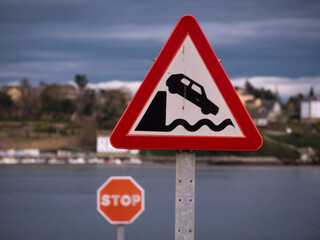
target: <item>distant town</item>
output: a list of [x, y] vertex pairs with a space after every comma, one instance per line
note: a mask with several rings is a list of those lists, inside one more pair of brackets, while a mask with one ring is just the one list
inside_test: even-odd
[[[125, 84], [118, 84], [116, 88], [111, 88], [104, 85], [92, 89], [85, 75], [76, 74], [73, 84], [50, 84], [42, 82], [37, 86], [31, 86], [26, 78], [17, 86], [0, 86], [0, 164], [39, 164], [43, 163], [52, 164], [78, 164], [91, 163], [100, 164], [104, 163], [119, 164], [140, 164], [151, 159], [156, 162], [170, 162], [176, 152], [167, 150], [143, 150], [139, 151], [117, 150], [110, 145], [109, 136], [134, 94]], [[320, 97], [316, 96], [312, 87], [307, 95], [299, 94], [290, 97], [287, 103], [280, 102], [279, 92], [254, 87], [248, 80], [243, 88], [235, 87], [241, 100], [264, 139], [264, 143], [261, 149], [255, 152], [235, 152], [201, 151], [196, 153], [204, 164], [234, 163], [307, 164], [319, 164], [320, 154]], [[136, 82], [133, 88], [138, 88]]]

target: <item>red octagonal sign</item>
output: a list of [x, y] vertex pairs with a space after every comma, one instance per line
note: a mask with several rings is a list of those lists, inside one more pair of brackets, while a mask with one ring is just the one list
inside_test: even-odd
[[144, 210], [144, 189], [132, 178], [127, 176], [125, 177], [110, 177], [97, 191], [97, 209], [100, 214], [107, 220], [112, 224], [129, 224], [133, 222]]

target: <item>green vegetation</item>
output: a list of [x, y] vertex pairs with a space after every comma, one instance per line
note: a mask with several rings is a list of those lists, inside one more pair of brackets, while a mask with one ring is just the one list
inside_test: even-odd
[[[273, 156], [277, 157], [281, 159], [285, 162], [292, 162], [296, 159], [299, 158], [299, 154], [296, 149], [282, 141], [276, 142], [278, 141], [269, 140], [268, 138], [264, 138], [264, 142], [261, 148], [257, 151], [248, 152], [246, 151], [197, 151], [197, 156], [224, 156], [228, 155], [245, 156], [258, 156], [256, 157], [267, 156], [265, 157]], [[171, 150], [142, 150], [140, 155], [147, 156], [155, 156], [153, 155], [162, 156], [171, 156], [175, 155], [175, 151]]]
[[272, 91], [264, 89], [265, 88], [258, 89], [256, 88], [247, 80], [245, 84], [245, 89], [247, 92], [253, 94], [255, 98], [259, 98], [269, 100], [276, 100], [278, 97], [276, 93], [275, 95]]
[[264, 138], [264, 141], [262, 146], [259, 150], [250, 152], [244, 151], [201, 151], [197, 152], [197, 155], [202, 156], [221, 156], [228, 155], [247, 156], [273, 156], [277, 157], [286, 161], [291, 161], [299, 157], [299, 153], [295, 150], [290, 147], [286, 144], [282, 143], [274, 142]]
[[274, 139], [279, 142], [290, 144], [296, 146], [297, 148], [308, 147], [312, 147], [318, 154], [320, 157], [320, 134], [318, 133], [294, 133], [290, 134], [281, 136], [268, 135], [273, 139]]
[[45, 126], [40, 124], [36, 124], [33, 128], [33, 132], [39, 133], [40, 132], [52, 133], [56, 133], [57, 131], [56, 127], [55, 127], [52, 125]]
[[[76, 143], [76, 147], [80, 147], [85, 150], [88, 149], [94, 150], [96, 142], [96, 130], [101, 129], [107, 130], [113, 129], [124, 111], [129, 101], [129, 93], [123, 90], [109, 90], [95, 91], [87, 87], [88, 81], [85, 75], [77, 74], [74, 80], [76, 87], [71, 85], [47, 84], [42, 82], [36, 87], [31, 86], [25, 77], [19, 86], [8, 88], [4, 90], [0, 89], [0, 121], [1, 127], [0, 136], [4, 141], [8, 138], [20, 139], [22, 142], [24, 137], [29, 142], [33, 139], [42, 140], [40, 139], [62, 137], [77, 136], [79, 140]], [[8, 125], [16, 125], [15, 129], [8, 129]], [[10, 89], [12, 90], [9, 96]], [[15, 132], [19, 129], [20, 132]], [[18, 126], [14, 123], [17, 122]]]
[[13, 105], [13, 102], [10, 96], [6, 93], [0, 92], [0, 110], [1, 108], [0, 115], [0, 120], [4, 119], [9, 112]]
[[[50, 150], [58, 146], [66, 147], [70, 149], [95, 150], [97, 131], [111, 132], [129, 103], [130, 94], [123, 89], [119, 90], [101, 90], [97, 91], [87, 88], [88, 80], [85, 75], [77, 74], [74, 80], [76, 86], [40, 83], [38, 87], [31, 86], [27, 79], [23, 79], [18, 89], [20, 96], [14, 98], [5, 91], [0, 90], [0, 136], [4, 142], [11, 141], [13, 145], [22, 142], [29, 143], [33, 141], [37, 144], [43, 143], [43, 148]], [[320, 123], [307, 124], [301, 123], [299, 117], [301, 100], [305, 97], [301, 94], [290, 98], [287, 104], [282, 104], [282, 115], [279, 120], [269, 124], [267, 128], [261, 130], [264, 141], [263, 146], [257, 151], [253, 152], [231, 151], [197, 151], [197, 156], [215, 156], [226, 155], [249, 156], [275, 156], [286, 162], [292, 162], [301, 156], [297, 148], [306, 147], [312, 147], [320, 158]], [[248, 80], [245, 85], [246, 91], [258, 98], [270, 100], [278, 99], [277, 93], [273, 93], [269, 90], [254, 88]], [[170, 150], [141, 150], [141, 156], [174, 156], [176, 151]], [[309, 97], [314, 95], [314, 89], [310, 88]], [[285, 134], [288, 127], [292, 130], [292, 134]], [[49, 142], [44, 144], [45, 140]]]

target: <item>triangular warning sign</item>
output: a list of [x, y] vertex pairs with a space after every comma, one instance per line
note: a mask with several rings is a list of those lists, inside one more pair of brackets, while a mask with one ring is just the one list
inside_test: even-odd
[[258, 150], [262, 144], [262, 139], [259, 133], [242, 103], [209, 43], [194, 16], [187, 15], [181, 18], [141, 85], [111, 135], [111, 144], [117, 148], [140, 149], [165, 149], [188, 150]]

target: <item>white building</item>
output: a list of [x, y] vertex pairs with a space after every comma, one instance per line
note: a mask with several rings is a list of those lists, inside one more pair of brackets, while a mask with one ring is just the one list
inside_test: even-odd
[[261, 103], [263, 104], [253, 112], [251, 114], [252, 119], [256, 126], [261, 127], [267, 127], [269, 122], [276, 122], [280, 119], [282, 112], [280, 103], [276, 101], [269, 101], [265, 100]]
[[118, 149], [115, 148], [111, 145], [109, 136], [98, 136], [97, 139], [97, 148], [96, 150], [98, 154], [110, 154], [115, 155], [128, 154], [135, 155], [139, 154], [139, 150]]
[[300, 115], [301, 121], [308, 122], [313, 122], [320, 121], [320, 98], [316, 98], [312, 99], [306, 100], [301, 101], [301, 110]]

